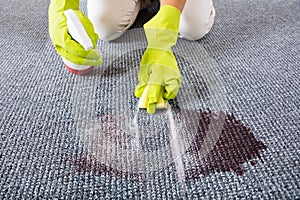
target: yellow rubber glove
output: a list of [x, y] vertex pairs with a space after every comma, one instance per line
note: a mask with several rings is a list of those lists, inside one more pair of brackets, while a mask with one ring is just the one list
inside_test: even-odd
[[[180, 11], [176, 8], [170, 5], [165, 5], [160, 8], [158, 13], [148, 22], [144, 26], [146, 36], [148, 43], [148, 47], [144, 53], [140, 64], [140, 68], [138, 76], [139, 82], [135, 90], [135, 96], [139, 98], [143, 96], [147, 96], [146, 100], [147, 104], [147, 112], [152, 115], [156, 109], [156, 105], [162, 92], [163, 98], [167, 100], [174, 99], [178, 92], [181, 81], [181, 77], [176, 59], [172, 51], [171, 47], [177, 43], [180, 15]], [[143, 94], [144, 91], [149, 94]], [[144, 89], [147, 87], [147, 90]]]
[[[48, 12], [49, 20], [49, 31], [50, 37], [55, 48], [58, 54], [64, 58], [76, 64], [90, 66], [97, 66], [102, 64], [102, 57], [100, 53], [96, 47], [97, 47], [96, 43], [98, 39], [98, 35], [94, 32], [94, 28], [92, 24], [88, 18], [79, 10], [79, 0], [51, 0]], [[85, 29], [93, 44], [93, 49], [86, 51], [81, 44], [74, 40], [72, 38], [68, 32], [67, 21], [64, 11], [70, 9], [74, 10]]]

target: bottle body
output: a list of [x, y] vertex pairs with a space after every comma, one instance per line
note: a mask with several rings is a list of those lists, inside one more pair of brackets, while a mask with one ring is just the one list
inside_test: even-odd
[[61, 57], [67, 70], [73, 74], [78, 75], [84, 75], [88, 74], [92, 72], [94, 68], [94, 66], [88, 66], [76, 64], [62, 57]]

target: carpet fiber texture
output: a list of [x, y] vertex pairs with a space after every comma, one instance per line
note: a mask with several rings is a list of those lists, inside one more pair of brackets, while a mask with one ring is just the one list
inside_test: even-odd
[[[269, 0], [214, 1], [216, 12], [215, 23], [210, 33], [200, 40], [192, 42], [180, 38], [173, 50], [178, 62], [183, 79], [177, 98], [169, 102], [169, 107], [150, 116], [145, 111], [137, 108], [138, 100], [132, 95], [136, 85], [140, 59], [147, 45], [142, 25], [156, 13], [158, 4], [154, 4], [151, 8], [141, 11], [133, 27], [120, 38], [112, 42], [98, 41], [98, 47], [102, 53], [104, 62], [89, 75], [77, 76], [70, 74], [64, 67], [49, 38], [47, 12], [49, 0], [8, 1], [0, 0], [0, 85], [0, 199], [250, 199], [300, 199], [299, 141], [300, 129], [300, 2], [296, 0]], [[86, 1], [81, 1], [82, 10], [86, 12]]]

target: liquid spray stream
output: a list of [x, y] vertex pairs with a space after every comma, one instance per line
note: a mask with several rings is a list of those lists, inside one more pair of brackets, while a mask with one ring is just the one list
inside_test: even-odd
[[134, 134], [133, 139], [131, 143], [131, 144], [137, 152], [141, 150], [140, 147], [140, 138], [139, 133], [138, 120], [139, 108], [140, 107], [136, 106], [137, 109], [136, 110], [134, 114], [134, 115], [131, 125], [131, 130]]
[[181, 145], [179, 140], [177, 127], [176, 127], [174, 118], [172, 113], [172, 109], [170, 104], [167, 104], [167, 114], [169, 119], [170, 127], [170, 134], [171, 132], [170, 143], [171, 151], [175, 166], [176, 170], [177, 177], [179, 182], [180, 189], [184, 191], [186, 190], [185, 181], [184, 162], [183, 164], [182, 156], [183, 150], [182, 145]]

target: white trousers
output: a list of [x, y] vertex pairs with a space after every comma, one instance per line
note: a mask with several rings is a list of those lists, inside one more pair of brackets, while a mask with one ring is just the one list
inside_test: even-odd
[[[95, 31], [99, 35], [100, 39], [109, 41], [117, 38], [121, 36], [125, 31], [129, 29], [134, 22], [142, 5], [141, 4], [140, 0], [87, 0], [88, 17], [94, 25]], [[184, 38], [190, 40], [197, 40], [201, 38], [209, 32], [213, 24], [215, 15], [215, 11], [213, 5], [212, 0], [187, 0], [184, 8], [182, 12], [180, 20], [179, 33], [179, 37]]]

